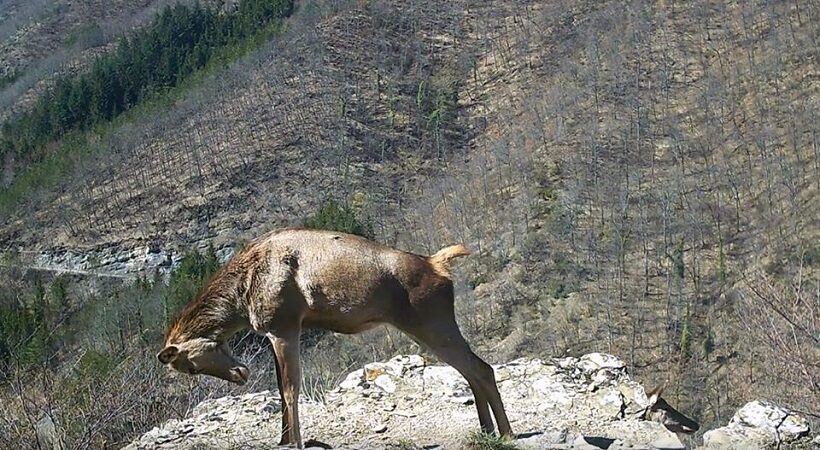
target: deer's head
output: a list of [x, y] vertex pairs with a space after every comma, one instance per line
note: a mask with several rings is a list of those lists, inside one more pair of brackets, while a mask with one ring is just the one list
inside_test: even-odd
[[663, 386], [659, 386], [647, 393], [649, 400], [649, 405], [644, 411], [641, 416], [644, 420], [649, 420], [661, 423], [668, 429], [673, 432], [687, 434], [696, 432], [699, 428], [699, 424], [686, 416], [668, 404], [661, 396], [663, 390]]
[[158, 360], [179, 372], [191, 375], [210, 375], [231, 382], [242, 385], [248, 381], [249, 371], [247, 367], [236, 360], [227, 344], [204, 338], [197, 338], [175, 343], [168, 343], [164, 349], [157, 354]]

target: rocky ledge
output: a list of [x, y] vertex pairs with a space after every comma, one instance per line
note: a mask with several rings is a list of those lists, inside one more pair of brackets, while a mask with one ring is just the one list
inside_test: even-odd
[[[523, 449], [685, 449], [679, 437], [659, 423], [642, 420], [641, 415], [649, 403], [645, 389], [629, 377], [624, 363], [611, 355], [594, 353], [577, 358], [564, 358], [547, 362], [537, 359], [522, 359], [494, 366], [500, 391], [514, 430], [520, 434], [514, 445]], [[420, 356], [410, 355], [370, 364], [352, 373], [320, 403], [307, 401], [300, 404], [303, 436], [343, 449], [464, 449], [470, 431], [477, 428], [478, 422], [471, 393], [465, 380], [452, 368], [445, 366], [429, 366]], [[278, 396], [266, 391], [205, 401], [196, 407], [187, 420], [170, 421], [148, 432], [125, 449], [190, 449], [277, 448], [280, 425], [280, 404]], [[726, 427], [705, 432], [703, 448], [790, 448], [809, 448], [813, 445], [806, 420], [774, 405], [753, 401], [741, 409]]]
[[[56, 248], [40, 251], [8, 250], [0, 252], [0, 266], [51, 272], [62, 274], [88, 275], [98, 277], [132, 279], [144, 276], [150, 278], [157, 272], [165, 277], [179, 266], [184, 255], [181, 250], [173, 248], [163, 248], [158, 245], [139, 245], [128, 248], [124, 244], [103, 246], [96, 248], [80, 250], [73, 250], [62, 248]], [[224, 246], [215, 250], [217, 259], [224, 264], [233, 256], [235, 249], [230, 246]], [[211, 242], [206, 240], [202, 240], [189, 245], [201, 253], [206, 251]]]

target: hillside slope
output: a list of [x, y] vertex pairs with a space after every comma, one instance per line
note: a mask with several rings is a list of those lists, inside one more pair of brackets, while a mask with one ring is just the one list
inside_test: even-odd
[[[181, 2], [168, 0], [110, 1], [89, 0], [69, 1], [36, 1], [6, 0], [0, 6], [0, 100], [0, 120], [6, 120], [14, 113], [23, 111], [52, 84], [58, 75], [83, 72], [92, 64], [95, 58], [116, 48], [115, 40], [146, 25], [161, 8]], [[189, 5], [193, 1], [181, 1]]]
[[8, 252], [112, 249], [124, 255], [139, 245], [181, 250], [204, 242], [233, 247], [269, 228], [300, 223], [327, 198], [342, 200], [373, 220], [378, 240], [420, 253], [430, 254], [445, 243], [463, 242], [476, 251], [459, 276], [458, 308], [462, 326], [479, 351], [498, 361], [529, 354], [576, 354], [601, 350], [624, 357], [640, 379], [670, 382], [670, 397], [707, 424], [719, 423], [744, 402], [764, 395], [816, 418], [820, 385], [816, 339], [819, 323], [820, 226], [817, 41], [820, 7], [812, 2], [645, 2], [417, 1], [388, 0], [363, 2], [302, 2], [283, 33], [261, 49], [206, 80], [168, 110], [136, 118], [106, 134], [91, 136], [92, 149], [55, 189], [30, 193], [3, 222], [0, 243]]

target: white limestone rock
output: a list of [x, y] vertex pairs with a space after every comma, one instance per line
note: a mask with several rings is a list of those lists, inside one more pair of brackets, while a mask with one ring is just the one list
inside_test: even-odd
[[[550, 363], [537, 359], [525, 358], [494, 366], [498, 387], [513, 428], [521, 437], [515, 442], [521, 449], [684, 449], [683, 445], [676, 435], [658, 423], [640, 420], [640, 412], [649, 404], [644, 387], [630, 379], [623, 362], [611, 355], [591, 354], [576, 358], [562, 358]], [[300, 407], [303, 436], [325, 442], [337, 449], [394, 449], [408, 442], [423, 448], [462, 449], [470, 431], [478, 428], [475, 400], [466, 380], [452, 366], [428, 365], [419, 355], [407, 355], [369, 364], [348, 374], [336, 389], [327, 394], [323, 403], [313, 403], [303, 398]], [[130, 450], [146, 449], [241, 448], [278, 449], [280, 425], [280, 403], [278, 397], [266, 392], [225, 397], [201, 402], [185, 420], [171, 420], [149, 431], [126, 448]], [[773, 444], [797, 441], [811, 445], [811, 440], [800, 438], [808, 433], [808, 424], [805, 419], [769, 403], [753, 402], [741, 409], [726, 427], [704, 434], [704, 448], [765, 448]]]
[[377, 387], [381, 388], [386, 393], [390, 394], [395, 392], [397, 388], [396, 383], [393, 381], [391, 376], [386, 374], [382, 374], [375, 378], [374, 383]]
[[342, 390], [352, 390], [362, 386], [365, 380], [364, 373], [361, 371], [356, 371], [348, 374], [344, 380], [340, 384], [338, 388]]
[[788, 444], [807, 436], [810, 431], [808, 421], [804, 418], [776, 405], [761, 400], [748, 403], [735, 413], [727, 426], [708, 431], [703, 436], [703, 448], [708, 449], [726, 448], [731, 449], [764, 448], [781, 444]]

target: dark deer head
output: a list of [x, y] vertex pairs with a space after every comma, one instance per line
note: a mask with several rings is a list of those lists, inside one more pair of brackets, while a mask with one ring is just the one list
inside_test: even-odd
[[647, 393], [649, 400], [649, 405], [644, 411], [641, 416], [642, 419], [658, 422], [662, 424], [671, 431], [677, 433], [695, 433], [699, 428], [699, 424], [686, 416], [668, 404], [661, 396], [663, 390], [663, 386], [659, 386]]

